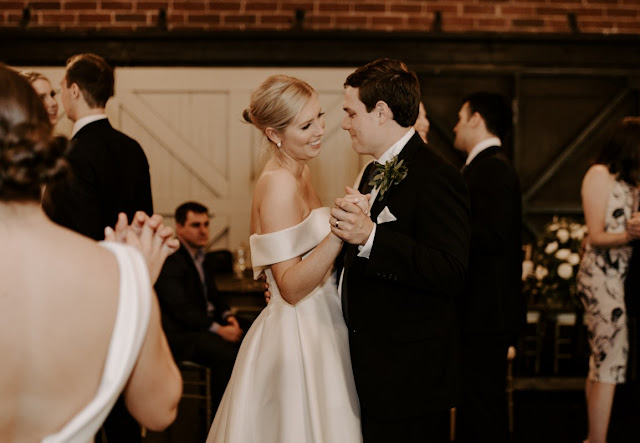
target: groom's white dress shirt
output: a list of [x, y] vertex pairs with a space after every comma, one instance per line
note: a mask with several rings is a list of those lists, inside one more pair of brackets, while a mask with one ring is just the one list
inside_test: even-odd
[[[414, 134], [415, 130], [411, 127], [403, 137], [402, 137], [387, 150], [377, 159], [378, 163], [383, 164], [400, 154], [404, 147]], [[367, 241], [364, 245], [358, 247], [359, 250], [358, 257], [369, 258], [375, 236], [377, 224], [374, 222], [373, 228]], [[377, 197], [379, 190], [376, 186], [371, 192], [371, 197], [369, 203], [369, 209], [371, 209]]]
[[[376, 161], [383, 164], [400, 154], [404, 147], [414, 134], [415, 130], [411, 127], [404, 136], [403, 136], [380, 156]], [[358, 246], [359, 254], [358, 252], [358, 257], [369, 258], [375, 236], [377, 224], [374, 222], [373, 228], [365, 245]], [[376, 186], [370, 193], [369, 209], [371, 209], [374, 203], [379, 191]], [[339, 278], [338, 291], [341, 295], [342, 292], [342, 285], [344, 273], [344, 268]]]

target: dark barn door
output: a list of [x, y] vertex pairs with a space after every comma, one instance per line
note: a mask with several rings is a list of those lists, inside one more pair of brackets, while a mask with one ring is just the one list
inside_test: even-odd
[[428, 143], [457, 165], [461, 167], [464, 157], [453, 149], [453, 129], [457, 120], [457, 113], [465, 95], [482, 90], [501, 93], [512, 99], [514, 110], [514, 130], [507, 142], [506, 149], [520, 176], [523, 192], [523, 208], [525, 220], [525, 242], [531, 242], [542, 227], [555, 215], [582, 219], [580, 188], [583, 176], [601, 147], [608, 128], [623, 117], [640, 114], [640, 78], [615, 72], [607, 73], [586, 70], [582, 71], [524, 70], [511, 72], [488, 70], [480, 71], [451, 69], [447, 71], [420, 73], [423, 98], [431, 125]]

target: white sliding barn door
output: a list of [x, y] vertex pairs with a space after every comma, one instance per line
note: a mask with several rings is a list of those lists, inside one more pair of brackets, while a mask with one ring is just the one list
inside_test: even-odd
[[[134, 138], [141, 144], [149, 159], [155, 211], [163, 215], [171, 225], [174, 209], [183, 201], [194, 200], [205, 204], [215, 216], [212, 222], [212, 249], [226, 248], [233, 249], [242, 243], [247, 244], [250, 233], [250, 210], [253, 187], [268, 154], [259, 131], [242, 121], [242, 112], [249, 103], [251, 92], [268, 76], [274, 74], [289, 74], [305, 80], [318, 91], [326, 122], [323, 150], [310, 164], [316, 188], [324, 204], [331, 206], [335, 198], [344, 194], [344, 186], [352, 184], [363, 163], [351, 149], [348, 134], [340, 128], [342, 118], [343, 82], [352, 69], [306, 68], [116, 68], [116, 95], [108, 103], [107, 112], [114, 127]], [[35, 68], [49, 77], [57, 90], [64, 72], [61, 68]], [[58, 126], [63, 133], [71, 127], [66, 120]]]

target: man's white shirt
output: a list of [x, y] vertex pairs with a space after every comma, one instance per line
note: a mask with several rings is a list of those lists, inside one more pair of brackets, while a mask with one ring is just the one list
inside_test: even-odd
[[[402, 137], [382, 154], [376, 161], [383, 164], [390, 160], [395, 156], [399, 155], [407, 143], [415, 133], [414, 129], [410, 128], [404, 136]], [[357, 257], [369, 258], [376, 232], [377, 224], [374, 222], [373, 228], [365, 245], [359, 245], [358, 248], [359, 252]], [[369, 203], [369, 210], [371, 210], [379, 191], [376, 186], [371, 192]], [[338, 291], [340, 295], [342, 292], [342, 287], [344, 272], [344, 268], [339, 278]]]
[[501, 146], [501, 142], [499, 138], [495, 137], [491, 137], [482, 141], [475, 145], [468, 155], [466, 160], [465, 165], [469, 165], [474, 158], [483, 151], [490, 147], [495, 146]]
[[[388, 149], [388, 150], [383, 153], [377, 161], [382, 164], [383, 164], [390, 160], [395, 156], [399, 155], [407, 143], [415, 133], [415, 129], [410, 128], [408, 132]], [[369, 258], [376, 232], [377, 224], [374, 222], [372, 231], [365, 245], [359, 246], [358, 247], [359, 252], [357, 257]], [[379, 192], [378, 186], [371, 191], [371, 195], [369, 203], [369, 209], [371, 209]]]

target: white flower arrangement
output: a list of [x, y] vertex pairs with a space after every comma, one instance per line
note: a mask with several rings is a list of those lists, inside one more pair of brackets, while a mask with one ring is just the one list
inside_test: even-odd
[[524, 291], [530, 298], [530, 303], [566, 307], [570, 307], [577, 302], [575, 291], [575, 278], [580, 262], [582, 242], [586, 234], [586, 225], [564, 218], [554, 217], [539, 237], [534, 247], [530, 263], [523, 263], [523, 271]]

